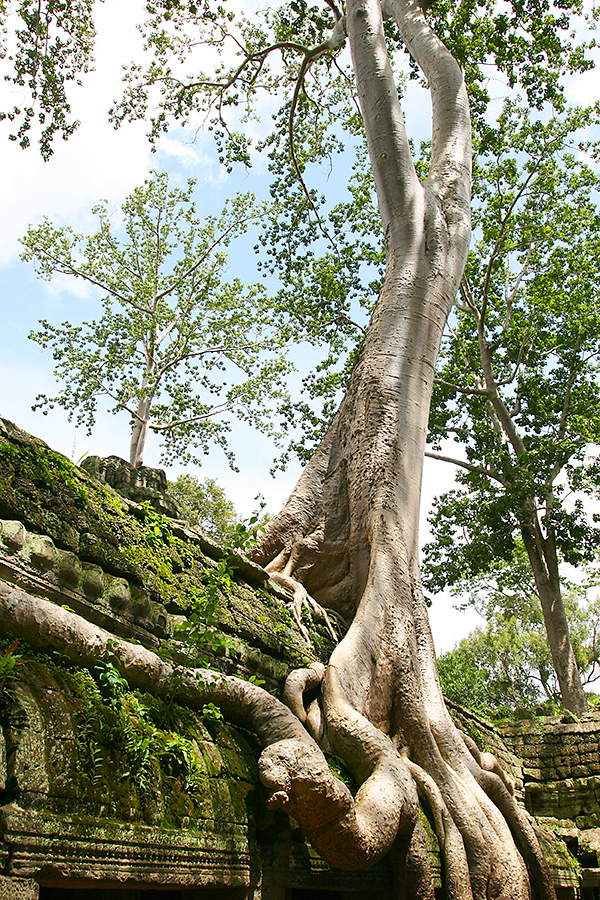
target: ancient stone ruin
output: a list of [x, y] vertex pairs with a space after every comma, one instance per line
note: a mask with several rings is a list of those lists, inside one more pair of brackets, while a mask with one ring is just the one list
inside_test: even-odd
[[[9, 900], [139, 900], [308, 900], [389, 900], [392, 872], [386, 859], [364, 872], [341, 871], [328, 866], [306, 842], [297, 824], [284, 813], [267, 810], [257, 772], [258, 749], [254, 735], [232, 725], [211, 702], [195, 711], [166, 698], [128, 690], [106, 654], [94, 668], [75, 665], [54, 652], [35, 650], [0, 632], [0, 899]], [[196, 529], [163, 515], [177, 510], [155, 500], [165, 487], [153, 471], [128, 470], [116, 459], [90, 461], [84, 471], [5, 420], [0, 420], [0, 596], [53, 602], [117, 636], [188, 662], [181, 640], [183, 626], [199, 610], [204, 637], [196, 651], [203, 665], [258, 682], [278, 694], [290, 669], [328, 658], [332, 642], [324, 625], [308, 621], [310, 643], [303, 637], [289, 612], [286, 593], [245, 557], [228, 554]], [[559, 898], [598, 897], [600, 882], [600, 713], [591, 713], [580, 723], [540, 718], [498, 729], [457, 707], [451, 707], [458, 724], [481, 747], [492, 751], [516, 782], [518, 798], [536, 819]], [[440, 893], [443, 879], [436, 841], [424, 810], [422, 814]]]

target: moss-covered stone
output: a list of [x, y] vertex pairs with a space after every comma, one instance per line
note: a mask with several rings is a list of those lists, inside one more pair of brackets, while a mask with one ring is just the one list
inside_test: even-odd
[[[152, 646], [169, 635], [190, 612], [195, 599], [210, 595], [212, 627], [229, 638], [221, 647], [210, 640], [199, 655], [218, 667], [241, 674], [256, 674], [274, 689], [291, 668], [312, 658], [317, 647], [325, 657], [331, 648], [318, 626], [307, 623], [314, 637], [312, 648], [306, 644], [288, 611], [279, 590], [269, 587], [267, 573], [237, 554], [228, 554], [198, 533], [157, 513], [148, 505], [139, 506], [123, 498], [35, 438], [23, 432], [6, 420], [0, 420], [0, 568], [2, 577], [40, 592], [46, 584], [48, 597], [67, 604], [97, 624]], [[246, 576], [263, 585], [261, 590], [243, 583]]]
[[44, 808], [49, 815], [84, 814], [96, 819], [110, 818], [118, 822], [195, 830], [204, 819], [217, 819], [221, 822], [248, 822], [247, 798], [256, 788], [258, 779], [255, 752], [243, 736], [223, 721], [211, 721], [214, 739], [199, 714], [153, 697], [125, 690], [118, 680], [110, 681], [111, 672], [102, 663], [92, 672], [62, 665], [33, 655], [20, 668], [18, 681], [11, 686], [11, 701], [2, 724], [10, 739], [10, 753], [6, 764], [8, 785], [24, 809]]

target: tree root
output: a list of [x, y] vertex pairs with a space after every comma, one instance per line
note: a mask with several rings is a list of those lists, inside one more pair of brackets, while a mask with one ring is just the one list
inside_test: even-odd
[[[394, 841], [406, 799], [394, 784], [387, 753], [378, 752], [379, 759], [373, 759], [373, 745], [368, 748], [370, 774], [354, 799], [348, 788], [333, 775], [322, 752], [290, 709], [257, 685], [212, 670], [175, 667], [144, 647], [122, 640], [70, 611], [0, 581], [0, 631], [24, 640], [35, 649], [47, 651], [53, 649], [76, 665], [93, 666], [110, 651], [112, 660], [131, 687], [201, 710], [208, 702], [216, 704], [231, 722], [253, 731], [264, 748], [259, 760], [259, 778], [270, 793], [266, 804], [272, 808], [282, 808], [297, 820], [306, 836], [321, 856], [334, 866], [349, 870], [363, 868], [385, 855]], [[383, 744], [391, 742], [380, 734]]]
[[476, 763], [472, 769], [476, 781], [502, 814], [510, 829], [528, 870], [533, 896], [541, 898], [555, 898], [555, 892], [548, 867], [542, 852], [529, 813], [519, 806], [510, 787], [512, 782], [503, 771], [495, 757], [489, 755], [496, 762], [491, 771]]
[[475, 742], [470, 736], [460, 731], [461, 736], [466, 744], [467, 748], [482, 770], [493, 773], [499, 777], [511, 795], [515, 794], [515, 785], [514, 781], [508, 773], [503, 769], [498, 760], [493, 754], [484, 751], [480, 751]]
[[472, 900], [469, 866], [462, 837], [443, 799], [441, 791], [431, 776], [406, 756], [405, 761], [418, 786], [419, 793], [426, 802], [432, 814], [436, 834], [444, 862], [445, 889], [447, 900]]
[[302, 610], [306, 608], [312, 612], [317, 620], [324, 622], [334, 643], [338, 642], [339, 638], [333, 626], [326, 610], [314, 600], [301, 583], [283, 572], [273, 571], [267, 567], [271, 580], [283, 587], [292, 594], [291, 609], [294, 619], [307, 643], [312, 644], [309, 633], [302, 620]]
[[331, 749], [326, 733], [325, 722], [320, 702], [316, 697], [309, 705], [307, 710], [304, 703], [304, 692], [320, 687], [326, 670], [324, 664], [315, 661], [310, 667], [292, 671], [286, 680], [282, 696], [282, 701], [299, 719], [323, 751], [327, 751]]

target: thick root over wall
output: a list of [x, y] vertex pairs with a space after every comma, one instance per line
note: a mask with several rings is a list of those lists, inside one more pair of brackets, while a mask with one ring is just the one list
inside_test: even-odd
[[259, 761], [260, 779], [269, 792], [267, 805], [283, 809], [298, 821], [310, 842], [331, 865], [346, 869], [363, 869], [390, 852], [396, 879], [396, 896], [414, 900], [434, 897], [423, 832], [418, 819], [418, 793], [431, 813], [443, 855], [446, 895], [451, 898], [529, 896], [521, 875], [526, 869], [519, 853], [505, 851], [515, 868], [510, 878], [497, 876], [484, 847], [491, 841], [497, 852], [505, 843], [514, 848], [505, 822], [509, 822], [526, 861], [537, 874], [535, 896], [551, 898], [553, 891], [526, 814], [518, 808], [494, 758], [482, 757], [468, 739], [464, 740], [452, 726], [450, 742], [435, 743], [436, 775], [428, 773], [424, 759], [413, 761], [409, 747], [401, 747], [336, 695], [338, 677], [335, 659], [326, 672], [327, 733], [333, 747], [347, 761], [361, 785], [354, 798], [344, 784], [332, 774], [321, 749], [306, 728], [315, 728], [301, 699], [305, 690], [314, 689], [324, 676], [320, 664], [291, 674], [284, 696], [289, 707], [255, 685], [208, 669], [178, 669], [143, 647], [119, 639], [68, 610], [0, 582], [0, 629], [28, 642], [33, 648], [56, 650], [75, 664], [92, 666], [109, 651], [129, 685], [198, 709], [209, 701], [219, 706], [229, 720], [254, 732], [264, 748]]

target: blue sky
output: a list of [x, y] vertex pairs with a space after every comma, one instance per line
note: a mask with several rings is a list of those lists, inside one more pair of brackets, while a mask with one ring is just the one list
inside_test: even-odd
[[[83, 123], [70, 142], [57, 141], [53, 158], [44, 164], [34, 148], [24, 151], [0, 135], [1, 197], [4, 214], [0, 219], [0, 319], [3, 331], [0, 382], [3, 386], [0, 413], [76, 461], [86, 453], [128, 455], [128, 417], [101, 414], [91, 437], [68, 421], [59, 408], [45, 416], [30, 409], [38, 393], [54, 391], [51, 356], [26, 337], [42, 317], [54, 323], [98, 315], [95, 293], [74, 284], [38, 282], [30, 265], [20, 262], [18, 238], [45, 214], [57, 225], [70, 225], [80, 232], [92, 227], [91, 207], [102, 197], [116, 209], [128, 193], [143, 181], [151, 168], [168, 169], [173, 179], [198, 178], [197, 203], [200, 213], [219, 212], [226, 198], [238, 190], [250, 190], [265, 197], [268, 187], [267, 174], [261, 161], [250, 171], [240, 170], [229, 176], [220, 168], [208, 136], [200, 132], [193, 144], [175, 133], [162, 140], [156, 155], [150, 152], [143, 123], [124, 126], [117, 132], [107, 122], [107, 110], [120, 91], [121, 64], [133, 58], [141, 45], [135, 27], [136, 16], [143, 4], [136, 0], [125, 3], [109, 0], [97, 5], [97, 70], [86, 77], [84, 87], [76, 92], [74, 110]], [[238, 474], [231, 471], [219, 449], [209, 456], [197, 474], [217, 478], [242, 514], [247, 515], [255, 508], [254, 497], [260, 492], [273, 513], [283, 505], [301, 471], [297, 461], [275, 479], [268, 474], [274, 453], [271, 441], [241, 425], [232, 431], [232, 446], [237, 449]], [[476, 614], [454, 612], [451, 599], [439, 598], [430, 613], [437, 650], [450, 649], [456, 639], [480, 622]], [[416, 142], [427, 136], [429, 118], [427, 94], [409, 94], [405, 108], [408, 131]], [[434, 495], [450, 487], [452, 468], [427, 460], [423, 488], [423, 522]], [[569, 86], [570, 102], [591, 102], [600, 96], [598, 73], [589, 73]], [[249, 271], [256, 263], [249, 247], [232, 257], [232, 275], [242, 271], [246, 280], [254, 280]], [[158, 444], [150, 439], [144, 462], [150, 466], [158, 463]], [[16, 100], [4, 83], [0, 86], [1, 108]], [[299, 367], [310, 363], [303, 350], [297, 358]], [[175, 466], [167, 472], [172, 479], [182, 470]]]

